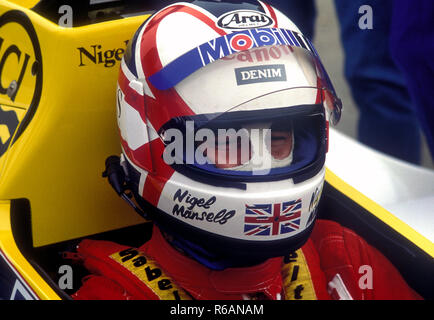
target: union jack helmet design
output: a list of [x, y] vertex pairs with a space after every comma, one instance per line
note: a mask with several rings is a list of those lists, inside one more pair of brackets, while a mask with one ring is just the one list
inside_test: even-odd
[[[213, 250], [240, 255], [279, 256], [299, 247], [308, 239], [317, 209], [310, 205], [324, 181], [329, 122], [338, 123], [340, 116], [341, 104], [314, 47], [287, 16], [262, 1], [227, 2], [223, 1], [192, 1], [172, 4], [155, 13], [136, 32], [121, 63], [117, 92], [117, 111], [122, 150], [121, 163], [138, 203], [150, 214], [153, 220], [167, 230]], [[244, 153], [240, 151], [243, 143], [248, 146]], [[225, 133], [224, 139], [220, 139], [220, 133]]]

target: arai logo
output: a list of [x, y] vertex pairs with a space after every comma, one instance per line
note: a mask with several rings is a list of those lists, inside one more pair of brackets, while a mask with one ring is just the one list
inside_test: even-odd
[[259, 28], [269, 26], [273, 24], [274, 22], [272, 18], [263, 13], [257, 11], [247, 10], [239, 10], [237, 11], [233, 11], [221, 16], [217, 22], [217, 26], [224, 29], [242, 29]]

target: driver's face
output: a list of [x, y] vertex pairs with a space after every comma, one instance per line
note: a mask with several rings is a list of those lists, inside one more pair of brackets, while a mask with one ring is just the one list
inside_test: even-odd
[[[207, 156], [215, 163], [216, 168], [223, 169], [228, 169], [237, 167], [242, 165], [249, 161], [251, 157], [251, 143], [250, 143], [248, 160], [243, 162], [243, 158], [245, 161], [247, 157], [242, 158], [242, 151], [240, 138], [235, 142], [227, 138], [226, 143], [216, 143], [215, 148], [215, 152], [210, 152], [211, 154]], [[274, 159], [279, 160], [283, 160], [290, 156], [293, 148], [293, 144], [292, 131], [271, 130], [271, 154]], [[237, 152], [236, 151], [235, 159], [231, 159], [231, 155], [234, 158], [233, 152], [230, 152], [231, 148], [236, 148]], [[223, 154], [227, 157], [219, 157], [219, 153]], [[215, 154], [215, 159], [213, 159], [213, 154]], [[236, 145], [232, 144], [236, 143]]]

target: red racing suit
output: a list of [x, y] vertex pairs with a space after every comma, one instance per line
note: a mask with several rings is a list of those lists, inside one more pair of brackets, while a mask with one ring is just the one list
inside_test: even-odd
[[387, 300], [422, 299], [419, 295], [409, 287], [395, 267], [377, 250], [352, 231], [330, 221], [318, 220], [310, 238], [302, 248], [286, 257], [270, 259], [262, 264], [253, 267], [228, 269], [221, 271], [213, 271], [175, 250], [164, 238], [158, 229], [154, 227], [152, 239], [139, 248], [131, 248], [107, 241], [83, 240], [76, 251], [91, 274], [83, 280], [83, 285], [72, 297], [78, 300], [124, 300], [147, 299], [177, 300], [192, 299], [215, 300], [260, 299], [308, 300], [373, 300]]

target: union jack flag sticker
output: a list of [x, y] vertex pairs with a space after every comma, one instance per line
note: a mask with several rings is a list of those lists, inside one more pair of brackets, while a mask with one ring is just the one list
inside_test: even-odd
[[300, 227], [301, 216], [302, 200], [301, 199], [294, 201], [274, 204], [246, 205], [246, 210], [244, 232], [245, 236], [265, 236], [285, 234], [297, 231]]

